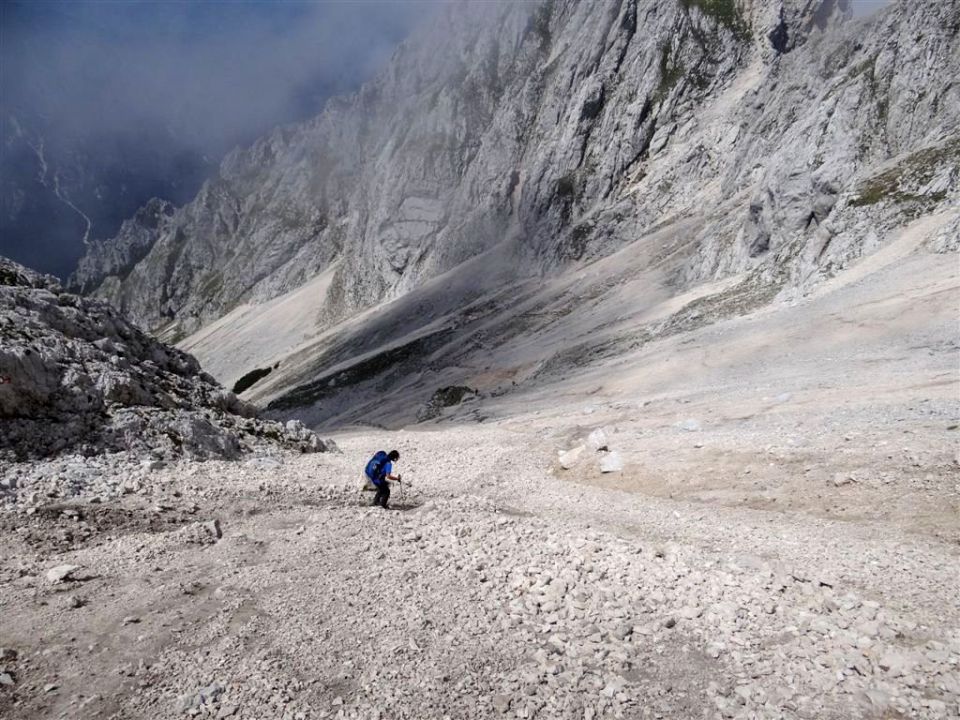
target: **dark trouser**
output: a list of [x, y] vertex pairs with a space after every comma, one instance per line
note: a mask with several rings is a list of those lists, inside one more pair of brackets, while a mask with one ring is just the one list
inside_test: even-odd
[[374, 483], [377, 489], [372, 505], [379, 505], [384, 508], [387, 508], [390, 495], [390, 490], [389, 483], [385, 480], [383, 480], [378, 483]]

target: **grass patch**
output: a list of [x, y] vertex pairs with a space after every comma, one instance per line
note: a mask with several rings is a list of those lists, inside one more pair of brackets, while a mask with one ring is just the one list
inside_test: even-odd
[[785, 283], [784, 275], [765, 280], [759, 272], [755, 272], [740, 283], [718, 293], [693, 300], [664, 321], [651, 323], [635, 328], [628, 333], [616, 335], [600, 341], [588, 341], [560, 351], [545, 361], [534, 377], [539, 378], [550, 376], [563, 377], [574, 368], [580, 368], [636, 350], [650, 342], [690, 331], [729, 318], [745, 315], [772, 302]]
[[670, 50], [669, 45], [664, 45], [661, 51], [661, 56], [659, 65], [660, 75], [660, 80], [654, 95], [655, 100], [659, 102], [663, 100], [677, 84], [683, 76], [684, 70], [682, 63], [673, 64], [670, 60]]
[[922, 194], [916, 191], [931, 181], [938, 170], [946, 165], [960, 160], [960, 139], [954, 139], [944, 145], [921, 150], [909, 156], [899, 165], [870, 178], [861, 186], [857, 196], [850, 201], [850, 206], [855, 207], [871, 206], [887, 200], [900, 204], [907, 203], [935, 204], [947, 197], [945, 192]]
[[206, 276], [198, 288], [198, 292], [201, 297], [205, 299], [213, 299], [219, 294], [223, 287], [223, 278], [221, 272], [215, 271]]
[[738, 10], [735, 0], [680, 0], [681, 5], [688, 10], [692, 7], [696, 7], [705, 15], [714, 19], [720, 25], [730, 30], [739, 40], [749, 40], [751, 36], [750, 27]]
[[584, 255], [586, 251], [588, 242], [593, 230], [593, 225], [590, 223], [580, 223], [572, 228], [568, 238], [568, 255], [575, 260], [580, 260]]

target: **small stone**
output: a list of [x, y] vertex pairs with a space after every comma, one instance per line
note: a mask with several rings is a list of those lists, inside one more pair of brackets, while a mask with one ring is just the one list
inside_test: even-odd
[[511, 703], [511, 699], [508, 695], [500, 694], [495, 694], [492, 698], [492, 703], [495, 710], [500, 714], [504, 714], [509, 710]]
[[0, 661], [15, 661], [18, 657], [18, 651], [8, 648], [0, 648]]
[[212, 536], [219, 540], [223, 535], [221, 526], [219, 520], [215, 519], [202, 523], [201, 522], [202, 527]]
[[874, 620], [879, 612], [880, 604], [874, 601], [868, 601], [870, 600], [862, 602], [862, 615], [868, 620]]
[[16, 684], [13, 678], [9, 673], [4, 672], [0, 674], [0, 686], [12, 686]]
[[585, 446], [581, 445], [567, 451], [558, 453], [558, 462], [563, 469], [571, 469], [577, 462], [585, 449]]
[[870, 688], [858, 694], [858, 698], [864, 706], [880, 711], [888, 707], [890, 703], [890, 697], [888, 693], [878, 688]]
[[835, 473], [831, 481], [831, 484], [836, 487], [844, 486], [853, 482], [853, 478], [850, 474], [846, 473]]
[[680, 429], [689, 432], [699, 432], [702, 428], [700, 422], [694, 419], [687, 419], [675, 424]]
[[81, 566], [64, 564], [54, 567], [47, 571], [46, 576], [47, 580], [53, 584], [58, 584], [69, 578]]
[[82, 599], [75, 595], [70, 595], [67, 602], [69, 608], [73, 609], [77, 609], [83, 607], [84, 603]]
[[591, 432], [588, 436], [586, 442], [587, 447], [594, 451], [600, 451], [608, 449], [608, 442], [605, 434], [603, 430], [598, 428]]
[[245, 465], [264, 470], [275, 469], [283, 466], [282, 460], [272, 457], [256, 457], [248, 460]]
[[51, 683], [44, 686], [44, 693], [50, 693], [56, 691], [60, 687], [56, 684]]
[[667, 617], [663, 622], [663, 626], [668, 629], [675, 627], [676, 623], [676, 619], [672, 617]]
[[224, 687], [217, 683], [214, 683], [206, 687], [200, 689], [199, 696], [203, 704], [208, 705], [217, 703], [224, 692]]
[[176, 703], [176, 708], [179, 713], [187, 713], [196, 708], [196, 706], [200, 704], [200, 696], [196, 693], [189, 693], [179, 696], [179, 697]]
[[140, 618], [136, 616], [127, 616], [122, 619], [122, 625], [137, 624], [141, 622]]
[[887, 672], [894, 677], [898, 677], [906, 674], [912, 670], [914, 663], [913, 659], [907, 654], [891, 650], [885, 653], [879, 661], [879, 667]]
[[622, 459], [619, 453], [615, 451], [606, 453], [601, 459], [600, 464], [600, 469], [601, 473], [609, 473], [622, 471], [624, 466]]

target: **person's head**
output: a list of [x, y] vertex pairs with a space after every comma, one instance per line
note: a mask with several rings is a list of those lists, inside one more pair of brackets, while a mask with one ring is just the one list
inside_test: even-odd
[[393, 462], [396, 462], [400, 457], [400, 453], [396, 450], [391, 450], [388, 455], [389, 460]]

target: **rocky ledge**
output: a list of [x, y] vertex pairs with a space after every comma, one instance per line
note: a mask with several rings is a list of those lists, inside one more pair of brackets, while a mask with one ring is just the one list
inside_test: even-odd
[[157, 341], [126, 321], [108, 304], [65, 292], [55, 278], [36, 273], [0, 256], [0, 422], [0, 464], [62, 456], [88, 457], [121, 453], [125, 461], [165, 461], [184, 457], [198, 460], [239, 457], [243, 453], [281, 448], [303, 452], [325, 451], [333, 448], [296, 420], [283, 424], [258, 418], [254, 407], [240, 400], [203, 371], [194, 357]]

